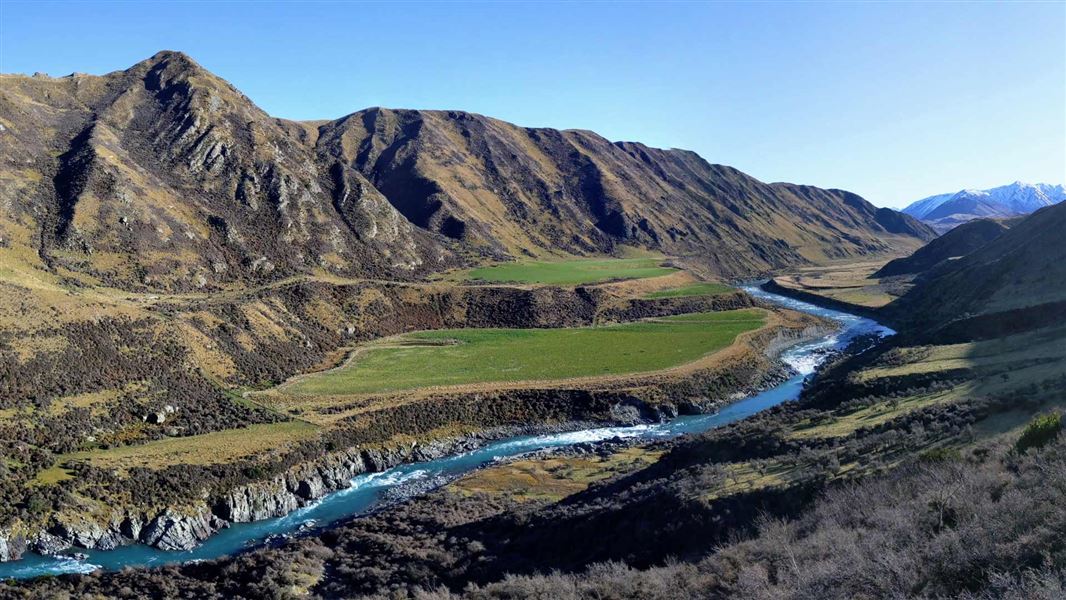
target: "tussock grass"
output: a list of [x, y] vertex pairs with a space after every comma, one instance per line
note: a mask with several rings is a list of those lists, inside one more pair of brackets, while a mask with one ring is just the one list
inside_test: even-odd
[[640, 447], [630, 447], [607, 456], [565, 456], [542, 459], [520, 460], [480, 470], [459, 480], [448, 488], [452, 491], [464, 495], [482, 494], [492, 496], [504, 496], [517, 501], [557, 501], [586, 489], [593, 483], [620, 474], [631, 472], [654, 463], [663, 455], [663, 451], [655, 451]]
[[79, 452], [62, 456], [60, 465], [76, 461], [85, 461], [96, 467], [113, 469], [121, 471], [137, 467], [158, 469], [180, 464], [207, 465], [228, 462], [242, 458], [272, 451], [285, 451], [297, 442], [315, 437], [319, 431], [317, 427], [303, 421], [292, 421], [279, 423], [252, 425], [245, 428], [224, 430], [201, 435], [163, 439], [145, 444]]

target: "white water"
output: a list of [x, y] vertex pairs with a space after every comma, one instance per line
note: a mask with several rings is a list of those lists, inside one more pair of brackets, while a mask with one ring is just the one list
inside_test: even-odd
[[136, 544], [108, 551], [83, 550], [87, 558], [81, 561], [68, 556], [45, 556], [29, 553], [21, 560], [0, 564], [0, 578], [24, 578], [65, 573], [86, 573], [98, 569], [115, 570], [130, 566], [150, 566], [210, 559], [238, 552], [260, 544], [274, 536], [288, 534], [309, 526], [322, 526], [365, 513], [381, 503], [386, 491], [400, 484], [435, 477], [446, 480], [494, 462], [537, 450], [621, 438], [659, 439], [700, 432], [742, 419], [783, 402], [797, 398], [802, 390], [804, 379], [826, 360], [828, 351], [842, 348], [855, 337], [866, 334], [892, 335], [896, 332], [869, 319], [820, 307], [763, 291], [755, 287], [745, 287], [750, 295], [797, 310], [833, 319], [842, 325], [838, 331], [817, 340], [792, 347], [783, 353], [782, 360], [799, 373], [776, 387], [731, 404], [714, 414], [679, 417], [668, 422], [621, 427], [606, 427], [551, 434], [510, 438], [492, 443], [476, 450], [422, 463], [404, 464], [382, 472], [362, 474], [353, 478], [350, 487], [330, 494], [283, 517], [234, 525], [219, 532], [191, 551], [173, 552]]

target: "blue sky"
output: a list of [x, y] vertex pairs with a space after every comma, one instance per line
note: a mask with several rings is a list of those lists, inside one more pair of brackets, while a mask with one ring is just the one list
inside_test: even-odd
[[853, 190], [879, 205], [900, 206], [924, 196], [969, 187], [990, 187], [1018, 180], [1063, 183], [1066, 178], [1066, 3], [586, 3], [118, 2], [3, 2], [0, 6], [0, 72], [101, 73], [122, 69], [163, 49], [181, 50], [231, 82], [272, 115], [295, 119], [334, 118], [368, 106], [470, 110], [529, 126], [591, 129], [609, 138], [695, 150], [711, 162], [733, 165], [765, 181], [788, 181]]

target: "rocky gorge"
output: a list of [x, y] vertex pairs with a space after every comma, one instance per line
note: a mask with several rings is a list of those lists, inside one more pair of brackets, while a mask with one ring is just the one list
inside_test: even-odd
[[[253, 522], [287, 515], [351, 484], [354, 477], [367, 473], [378, 473], [401, 464], [426, 461], [470, 451], [492, 441], [519, 436], [589, 428], [661, 422], [681, 416], [713, 412], [734, 401], [780, 384], [794, 373], [779, 358], [784, 349], [825, 335], [834, 328], [827, 320], [799, 317], [754, 333], [745, 342], [740, 357], [668, 377], [659, 374], [631, 377], [585, 389], [560, 387], [514, 389], [472, 394], [445, 394], [381, 411], [379, 430], [386, 432], [384, 440], [353, 445], [292, 465], [279, 474], [214, 493], [202, 490], [194, 501], [152, 509], [118, 510], [105, 514], [53, 520], [38, 531], [0, 531], [0, 560], [16, 560], [28, 551], [50, 556], [76, 548], [106, 550], [137, 543], [168, 551], [190, 550], [232, 524]], [[431, 437], [436, 420], [443, 426], [456, 419], [471, 424], [471, 432], [458, 436]], [[655, 301], [640, 308], [639, 313], [667, 308], [684, 311], [692, 306], [708, 307], [708, 301]], [[391, 436], [405, 431], [403, 423], [419, 422], [423, 441], [396, 443]], [[769, 306], [740, 293], [710, 303], [720, 310], [737, 304]]]

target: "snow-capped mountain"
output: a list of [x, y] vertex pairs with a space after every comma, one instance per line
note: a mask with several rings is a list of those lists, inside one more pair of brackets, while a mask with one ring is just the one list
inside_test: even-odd
[[998, 218], [1029, 214], [1037, 210], [1066, 200], [1066, 188], [1062, 185], [1015, 183], [985, 190], [967, 189], [951, 194], [940, 194], [919, 200], [904, 208], [902, 212], [926, 221], [941, 232], [945, 231], [961, 223], [977, 218]]

